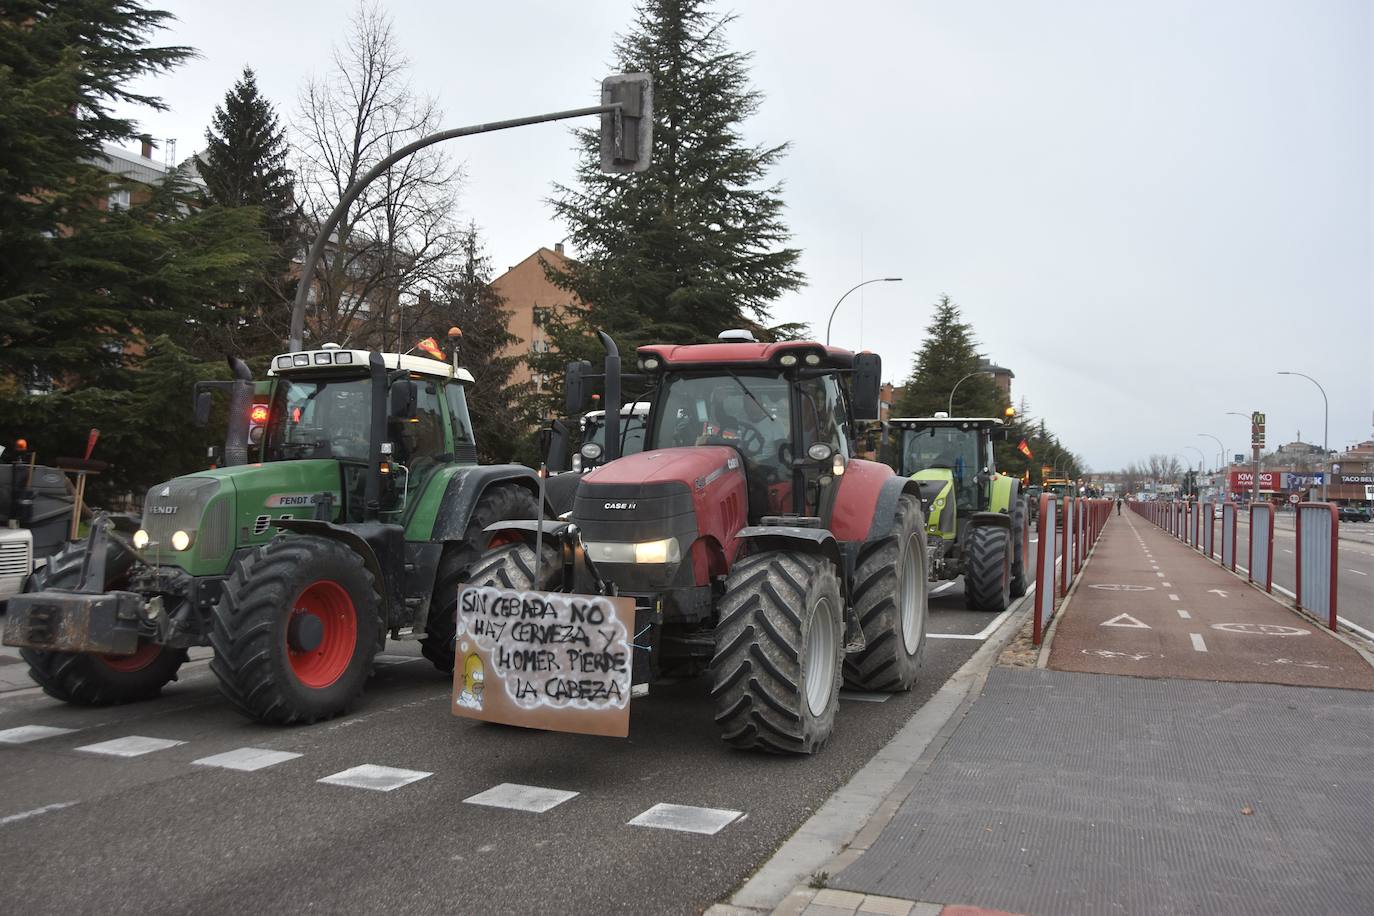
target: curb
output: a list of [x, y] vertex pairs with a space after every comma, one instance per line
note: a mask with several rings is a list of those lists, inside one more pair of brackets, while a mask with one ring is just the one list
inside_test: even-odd
[[819, 891], [804, 885], [820, 869], [834, 874], [858, 857], [878, 837], [962, 720], [1006, 645], [1013, 639], [1028, 618], [1033, 605], [1033, 590], [1015, 602], [1012, 612], [985, 642], [848, 782], [827, 799], [729, 899], [704, 911], [711, 916], [738, 916], [761, 913], [799, 914]]

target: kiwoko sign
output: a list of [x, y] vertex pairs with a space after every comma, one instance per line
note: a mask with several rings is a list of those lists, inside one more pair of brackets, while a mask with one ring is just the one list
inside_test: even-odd
[[[1230, 490], [1235, 491], [1248, 491], [1252, 489], [1254, 484], [1254, 473], [1250, 471], [1231, 471], [1230, 476]], [[1281, 472], [1271, 472], [1261, 471], [1259, 478], [1259, 489], [1264, 490], [1274, 491], [1281, 488]]]

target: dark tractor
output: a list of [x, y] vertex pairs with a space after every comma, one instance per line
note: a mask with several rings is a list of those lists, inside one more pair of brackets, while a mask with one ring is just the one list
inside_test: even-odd
[[948, 580], [963, 576], [967, 603], [976, 610], [1003, 611], [1012, 599], [1026, 594], [1030, 507], [1017, 479], [996, 471], [992, 442], [1006, 427], [999, 418], [953, 418], [939, 414], [928, 418], [901, 418], [889, 420], [889, 461], [899, 474], [918, 483], [926, 512], [930, 578]]
[[[489, 543], [488, 526], [502, 519], [538, 516], [538, 479], [530, 469], [512, 465], [479, 466], [463, 388], [474, 381], [468, 371], [435, 359], [327, 347], [275, 356], [267, 383], [255, 387], [245, 365], [236, 361], [237, 382], [220, 383], [230, 391], [230, 426], [223, 467], [191, 474], [150, 488], [141, 518], [100, 517], [86, 541], [71, 546], [30, 577], [25, 593], [11, 598], [3, 642], [20, 648], [33, 678], [53, 697], [81, 705], [98, 705], [149, 698], [174, 678], [190, 646], [213, 646], [212, 668], [226, 697], [247, 716], [274, 723], [305, 723], [340, 714], [358, 698], [387, 637], [420, 639], [423, 652], [441, 671], [452, 671], [457, 586]], [[245, 464], [251, 429], [257, 430], [260, 463]], [[208, 415], [208, 390], [197, 395], [197, 417]]]
[[[656, 345], [638, 349], [638, 369], [652, 384], [643, 451], [621, 457], [611, 445], [604, 464], [579, 477], [570, 515], [565, 520], [525, 523], [525, 540], [488, 549], [470, 582], [505, 588], [629, 596], [637, 605], [632, 680], [641, 685], [661, 676], [709, 675], [719, 732], [734, 747], [788, 753], [813, 753], [832, 733], [841, 683], [867, 691], [903, 691], [914, 684], [924, 655], [927, 604], [925, 526], [916, 482], [895, 476], [889, 466], [852, 457], [855, 420], [877, 418], [880, 359], [810, 342], [758, 343], [744, 332], [727, 332], [719, 343], [686, 346]], [[568, 374], [569, 414], [585, 409], [587, 363], [573, 363]], [[618, 356], [610, 344], [607, 364], [608, 400], [618, 402]], [[535, 579], [535, 528], [542, 528], [542, 550]]]

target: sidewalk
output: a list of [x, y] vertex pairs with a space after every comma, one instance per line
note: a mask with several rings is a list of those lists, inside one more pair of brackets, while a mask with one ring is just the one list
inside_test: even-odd
[[[1374, 769], [1374, 730], [1370, 726], [1374, 672], [1363, 655], [1136, 518], [1112, 517], [1057, 626], [1047, 669], [993, 667], [980, 691], [953, 717], [869, 825], [815, 882], [825, 890], [795, 890], [774, 912], [823, 916], [860, 913], [927, 916], [1001, 912], [1021, 914], [1182, 913], [1374, 913]], [[1108, 626], [1101, 624], [1123, 614], [1150, 627]], [[1304, 635], [1269, 635], [1272, 626], [1304, 631]], [[1130, 591], [1092, 586], [1149, 585], [1151, 590]], [[1207, 651], [1196, 648], [1191, 634], [1200, 633]]]

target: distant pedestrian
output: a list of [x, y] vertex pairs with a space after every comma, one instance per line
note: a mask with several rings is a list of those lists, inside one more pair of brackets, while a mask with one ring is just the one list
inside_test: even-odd
[[1123, 501], [1122, 497], [1118, 496], [1116, 500], [1116, 513], [1119, 517], [1122, 512]]

